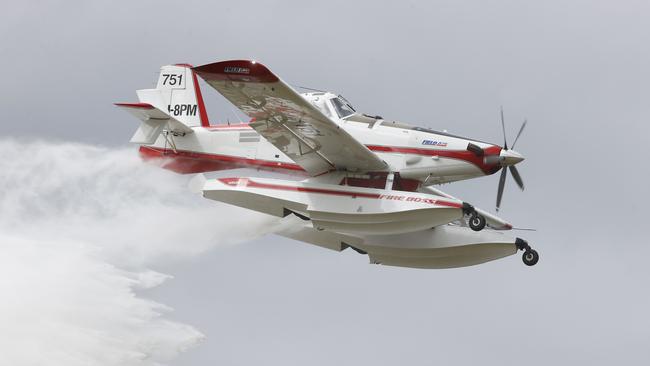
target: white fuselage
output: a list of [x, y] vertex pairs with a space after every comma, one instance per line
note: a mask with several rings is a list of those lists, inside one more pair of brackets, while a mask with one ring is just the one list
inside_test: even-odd
[[[462, 180], [494, 173], [501, 167], [496, 164], [486, 164], [484, 156], [479, 156], [468, 150], [468, 144], [472, 144], [495, 156], [499, 155], [501, 148], [495, 145], [450, 135], [412, 127], [405, 124], [367, 117], [356, 114], [343, 119], [330, 116], [338, 125], [387, 163], [388, 169], [383, 173], [398, 173], [401, 178], [413, 180], [426, 185]], [[304, 171], [281, 151], [262, 137], [246, 123], [230, 125], [216, 125], [208, 127], [192, 127], [194, 133], [174, 137], [161, 134], [153, 144], [143, 146], [141, 151], [144, 156], [157, 157], [164, 156], [172, 161], [167, 167], [176, 171], [190, 173], [244, 167], [283, 171], [290, 174], [305, 175]]]

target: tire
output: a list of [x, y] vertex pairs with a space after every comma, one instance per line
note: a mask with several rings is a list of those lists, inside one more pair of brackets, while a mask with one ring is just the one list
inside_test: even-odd
[[470, 228], [475, 231], [480, 231], [485, 228], [486, 224], [486, 220], [483, 216], [476, 213], [473, 213], [468, 220]]
[[527, 250], [523, 253], [522, 258], [523, 262], [528, 266], [532, 266], [536, 264], [539, 260], [539, 256], [537, 252], [535, 250], [531, 249]]

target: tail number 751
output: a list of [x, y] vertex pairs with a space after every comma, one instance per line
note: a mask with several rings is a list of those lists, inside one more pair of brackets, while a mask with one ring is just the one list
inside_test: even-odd
[[162, 85], [177, 86], [181, 85], [182, 83], [183, 75], [181, 74], [162, 74]]

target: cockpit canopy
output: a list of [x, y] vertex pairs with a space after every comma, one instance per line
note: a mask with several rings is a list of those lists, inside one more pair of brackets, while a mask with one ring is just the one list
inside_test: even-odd
[[337, 97], [330, 99], [330, 102], [334, 108], [336, 112], [341, 119], [351, 115], [355, 113], [356, 111], [348, 101], [342, 96], [338, 95]]
[[340, 119], [343, 119], [356, 113], [356, 111], [349, 101], [342, 96], [327, 92], [316, 92], [314, 93], [305, 93], [301, 95], [310, 102], [318, 109], [326, 115], [330, 117], [336, 117]]

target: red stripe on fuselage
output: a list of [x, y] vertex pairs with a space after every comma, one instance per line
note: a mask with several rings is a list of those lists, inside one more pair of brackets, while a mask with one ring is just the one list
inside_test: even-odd
[[225, 155], [200, 153], [189, 151], [178, 150], [175, 152], [170, 149], [166, 149], [148, 146], [140, 146], [139, 152], [143, 160], [164, 159], [162, 167], [178, 173], [185, 174], [224, 170], [240, 168], [253, 168], [274, 171], [303, 175], [308, 175], [299, 165], [290, 163], [245, 158], [241, 157]]
[[[181, 173], [192, 173], [231, 169], [243, 167], [257, 168], [275, 171], [284, 171], [299, 172], [303, 175], [307, 174], [298, 164], [246, 158], [234, 156], [177, 150], [176, 154], [170, 149], [164, 149], [148, 146], [140, 146], [140, 152], [143, 158], [165, 158], [177, 161], [163, 166], [166, 168]], [[469, 151], [459, 150], [425, 149], [420, 148], [385, 146], [381, 145], [366, 145], [368, 149], [375, 152], [409, 154], [446, 157], [465, 161], [474, 164], [486, 174], [492, 174], [500, 169], [500, 164], [485, 164], [483, 158]], [[252, 129], [247, 123], [233, 125], [214, 125], [205, 128], [210, 131], [219, 131], [243, 129]], [[484, 149], [486, 155], [498, 155], [502, 149], [498, 146], [492, 146]], [[144, 105], [137, 107], [144, 108]]]
[[[400, 147], [377, 145], [365, 145], [368, 149], [374, 152], [396, 153], [421, 155], [430, 156], [437, 156], [462, 160], [474, 164], [486, 174], [492, 174], [499, 170], [501, 166], [497, 164], [485, 164], [482, 156], [478, 156], [472, 152], [465, 150], [455, 150], [429, 149], [405, 147]], [[491, 146], [484, 149], [485, 155], [499, 155], [502, 147], [496, 146]]]

